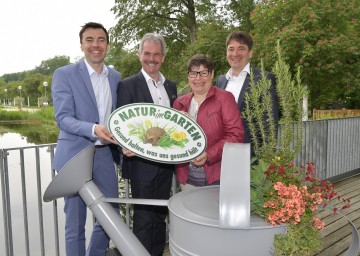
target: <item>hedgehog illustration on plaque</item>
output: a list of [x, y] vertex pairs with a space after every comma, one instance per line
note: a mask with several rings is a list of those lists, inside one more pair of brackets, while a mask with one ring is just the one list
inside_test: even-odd
[[184, 148], [185, 144], [189, 142], [184, 131], [177, 131], [175, 127], [166, 127], [166, 125], [162, 127], [155, 123], [153, 123], [149, 120], [146, 120], [142, 123], [133, 123], [128, 125], [129, 131], [129, 136], [135, 136], [137, 139], [145, 144], [150, 144], [154, 147], [170, 148], [177, 147]]

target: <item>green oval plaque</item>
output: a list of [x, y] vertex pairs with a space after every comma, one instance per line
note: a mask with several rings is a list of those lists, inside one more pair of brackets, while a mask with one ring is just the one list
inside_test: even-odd
[[149, 160], [164, 163], [170, 163], [174, 164], [188, 162], [202, 154], [206, 148], [206, 137], [201, 127], [193, 120], [185, 114], [177, 110], [159, 105], [146, 103], [136, 103], [123, 106], [112, 112], [108, 121], [108, 129], [113, 135], [115, 140], [123, 147], [132, 151], [139, 156]]

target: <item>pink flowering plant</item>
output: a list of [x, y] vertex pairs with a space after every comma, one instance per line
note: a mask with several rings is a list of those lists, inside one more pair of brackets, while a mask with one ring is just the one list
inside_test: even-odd
[[[279, 105], [282, 115], [280, 122], [281, 130], [278, 134], [272, 112], [272, 102], [270, 90], [271, 85], [266, 76], [262, 62], [262, 79], [255, 84], [251, 85], [250, 93], [245, 94], [245, 101], [246, 107], [243, 113], [245, 119], [247, 120], [252, 140], [252, 147], [256, 157], [252, 159], [251, 172], [251, 210], [253, 214], [257, 214], [264, 217], [265, 221], [273, 225], [286, 225], [286, 233], [275, 235], [274, 240], [274, 249], [273, 254], [281, 256], [286, 255], [315, 255], [322, 247], [322, 238], [319, 231], [325, 226], [323, 221], [317, 217], [317, 213], [325, 208], [337, 212], [338, 208], [330, 206], [335, 200], [339, 200], [340, 209], [348, 208], [350, 203], [348, 199], [344, 199], [334, 191], [334, 186], [331, 182], [318, 179], [315, 172], [315, 164], [310, 162], [303, 166], [295, 165], [293, 161], [302, 147], [302, 119], [304, 115], [302, 105], [302, 99], [308, 93], [301, 82], [299, 69], [295, 82], [292, 78], [289, 69], [282, 56], [279, 43], [276, 48], [278, 58], [273, 69], [276, 80], [276, 89], [279, 100]], [[294, 127], [297, 127], [297, 133], [294, 132]], [[254, 83], [253, 76], [250, 83]]]
[[[258, 173], [257, 175], [262, 177], [262, 181], [255, 186], [252, 179], [252, 211], [264, 217], [265, 221], [273, 225], [286, 225], [287, 232], [284, 234], [276, 235], [274, 242], [274, 255], [312, 255], [321, 249], [322, 245], [322, 239], [319, 231], [325, 226], [324, 222], [316, 216], [319, 211], [330, 207], [330, 202], [338, 201], [341, 206], [340, 210], [348, 208], [350, 203], [349, 199], [345, 199], [334, 191], [334, 186], [330, 181], [320, 180], [316, 177], [314, 163], [309, 162], [306, 166], [297, 167], [291, 162], [284, 164], [279, 156], [277, 159], [273, 159], [271, 163], [267, 164], [261, 159], [257, 165], [253, 165], [252, 174]], [[339, 209], [334, 207], [332, 210], [335, 214]], [[257, 200], [263, 204], [253, 204]], [[255, 198], [260, 195], [262, 198]]]

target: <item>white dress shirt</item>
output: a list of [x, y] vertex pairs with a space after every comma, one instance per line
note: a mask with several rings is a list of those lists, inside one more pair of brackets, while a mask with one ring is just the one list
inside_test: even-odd
[[250, 63], [248, 63], [240, 73], [238, 76], [233, 76], [231, 70], [231, 69], [227, 72], [226, 77], [228, 80], [228, 82], [225, 90], [229, 91], [230, 92], [234, 95], [235, 100], [238, 104], [239, 95], [243, 86], [244, 82], [246, 78], [247, 74], [250, 74]]
[[164, 76], [160, 73], [159, 74], [159, 80], [158, 82], [154, 80], [142, 69], [141, 71], [144, 76], [151, 94], [154, 103], [160, 105], [168, 107], [170, 107], [170, 101], [167, 93], [163, 84], [165, 80]]
[[[99, 123], [106, 127], [108, 118], [111, 113], [112, 103], [112, 99], [110, 87], [108, 79], [108, 69], [104, 64], [103, 68], [102, 73], [98, 74], [87, 62], [85, 58], [84, 60], [88, 70], [95, 96], [98, 110], [99, 114]], [[102, 142], [99, 140], [94, 144], [98, 145], [105, 144], [109, 144], [106, 142]], [[96, 136], [94, 132], [95, 124], [93, 127], [93, 134], [95, 138]]]

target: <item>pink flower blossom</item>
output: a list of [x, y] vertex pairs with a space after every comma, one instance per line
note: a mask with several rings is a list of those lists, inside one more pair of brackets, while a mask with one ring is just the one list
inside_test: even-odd
[[[266, 199], [263, 205], [265, 219], [272, 225], [277, 225], [285, 223], [291, 223], [296, 225], [304, 219], [311, 220], [314, 226], [318, 229], [324, 228], [325, 223], [315, 216], [316, 212], [321, 204], [326, 205], [326, 201], [336, 198], [344, 204], [341, 209], [345, 209], [349, 207], [350, 201], [339, 196], [334, 190], [334, 185], [327, 181], [321, 181], [317, 179], [314, 166], [314, 163], [310, 162], [305, 166], [298, 168], [292, 162], [288, 164], [281, 164], [275, 161], [267, 169], [265, 173], [267, 178], [271, 181], [273, 185], [264, 195]], [[336, 213], [337, 207], [332, 210]]]

